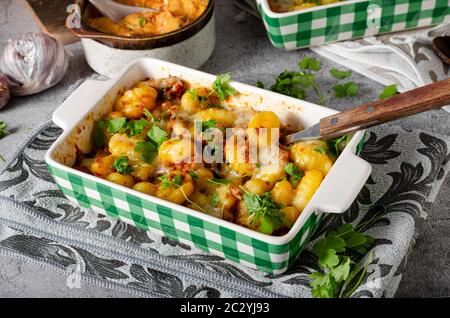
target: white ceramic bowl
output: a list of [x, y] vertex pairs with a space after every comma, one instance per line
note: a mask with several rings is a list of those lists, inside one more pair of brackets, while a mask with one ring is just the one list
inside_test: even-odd
[[108, 77], [112, 77], [134, 60], [142, 58], [154, 58], [163, 60], [193, 68], [199, 68], [207, 61], [214, 51], [216, 40], [215, 31], [214, 0], [210, 0], [205, 11], [197, 20], [181, 29], [165, 34], [154, 36], [126, 37], [107, 34], [94, 29], [86, 22], [87, 18], [95, 15], [95, 8], [86, 0], [76, 0], [74, 4], [82, 17], [79, 28], [74, 28], [71, 22], [67, 21], [67, 27], [76, 35], [80, 37], [87, 62], [97, 73]]

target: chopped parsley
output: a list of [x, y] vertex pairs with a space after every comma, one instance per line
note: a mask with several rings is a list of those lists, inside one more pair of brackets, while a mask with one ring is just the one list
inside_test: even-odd
[[153, 161], [156, 157], [158, 153], [156, 146], [151, 142], [138, 142], [135, 148], [135, 151], [141, 154], [141, 158], [144, 162], [148, 163], [152, 163]]
[[223, 101], [227, 99], [227, 97], [237, 94], [237, 92], [234, 88], [229, 85], [229, 81], [231, 80], [231, 76], [230, 72], [225, 74], [221, 74], [217, 75], [216, 79], [213, 83], [212, 87], [213, 89], [219, 97], [221, 101]]
[[206, 130], [216, 128], [217, 122], [216, 120], [206, 120], [208, 121], [203, 121], [202, 124], [202, 131], [205, 132]]
[[181, 175], [175, 175], [172, 180], [175, 185], [178, 186], [182, 186], [183, 182], [183, 179]]
[[125, 131], [127, 131], [129, 136], [133, 136], [141, 134], [142, 132], [145, 128], [150, 126], [150, 123], [146, 120], [142, 118], [138, 120], [131, 120], [127, 122], [124, 128]]
[[169, 139], [169, 136], [167, 132], [157, 126], [152, 126], [152, 128], [148, 131], [147, 135], [148, 137], [157, 147], [158, 149], [161, 144]]
[[327, 141], [328, 147], [328, 152], [329, 152], [337, 157], [338, 157], [348, 142], [351, 138], [351, 137], [352, 136], [347, 134], [340, 137], [335, 138]]
[[212, 207], [216, 207], [218, 206], [220, 202], [220, 198], [218, 194], [217, 193], [213, 193], [213, 195], [212, 195], [210, 200], [210, 204]]
[[257, 80], [256, 87], [264, 89], [265, 88], [264, 84], [260, 81], [258, 81]]
[[157, 122], [161, 120], [157, 118], [153, 116], [153, 115], [148, 109], [144, 109], [144, 115], [153, 122]]
[[132, 166], [130, 165], [128, 157], [124, 156], [121, 156], [114, 161], [113, 166], [116, 171], [122, 174], [126, 175], [130, 174], [133, 170]]
[[267, 192], [262, 195], [258, 195], [245, 191], [243, 197], [244, 204], [247, 210], [250, 215], [249, 217], [253, 225], [256, 225], [259, 221], [259, 231], [266, 234], [272, 234], [276, 230], [282, 227], [282, 223], [279, 212], [280, 208], [277, 204], [272, 201], [270, 192]]
[[321, 68], [321, 62], [318, 60], [314, 58], [308, 56], [304, 58], [299, 62], [299, 67], [304, 70], [306, 70], [319, 71]]
[[167, 189], [171, 187], [172, 183], [167, 176], [161, 176], [158, 178], [161, 182], [161, 185], [162, 189]]
[[323, 146], [320, 146], [314, 149], [314, 151], [324, 155], [327, 154], [327, 149], [326, 147], [322, 145]]
[[125, 117], [120, 117], [122, 118], [111, 119], [107, 121], [107, 128], [110, 133], [113, 134], [117, 133], [122, 130], [125, 126], [127, 121]]
[[220, 185], [227, 185], [231, 183], [231, 181], [229, 180], [224, 179], [212, 178], [213, 179], [208, 179], [208, 183], [209, 182]]
[[158, 179], [161, 181], [161, 185], [163, 189], [167, 189], [173, 186], [177, 188], [182, 186], [183, 184], [183, 179], [181, 175], [174, 175], [171, 181], [168, 176], [160, 176]]
[[353, 81], [343, 84], [335, 85], [333, 88], [335, 95], [335, 97], [340, 98], [342, 98], [348, 96], [353, 97], [357, 95], [358, 93], [358, 87]]
[[391, 97], [398, 94], [399, 93], [396, 85], [394, 84], [392, 85], [386, 86], [383, 90], [379, 97], [381, 99], [383, 99]]
[[296, 188], [301, 180], [303, 178], [304, 174], [301, 170], [299, 170], [297, 166], [296, 167], [293, 163], [289, 163], [284, 167], [284, 171], [289, 175], [289, 180], [294, 188]]
[[[325, 99], [316, 81], [316, 74], [304, 71], [284, 71], [276, 77], [275, 83], [270, 88], [270, 90], [281, 94], [300, 99], [307, 99], [307, 89], [313, 89], [319, 98], [319, 104], [325, 104]], [[302, 70], [320, 70], [320, 62], [312, 58], [307, 57], [298, 63]]]
[[188, 174], [194, 179], [198, 179], [198, 174], [194, 171], [189, 171]]
[[351, 76], [351, 71], [342, 71], [335, 68], [332, 68], [330, 71], [330, 73], [334, 78], [339, 79], [344, 79], [350, 76]]
[[5, 123], [1, 121], [0, 122], [0, 139], [1, 139], [8, 135], [9, 134], [6, 123]]
[[145, 26], [148, 22], [148, 21], [145, 17], [141, 17], [139, 20], [139, 24], [141, 28]]

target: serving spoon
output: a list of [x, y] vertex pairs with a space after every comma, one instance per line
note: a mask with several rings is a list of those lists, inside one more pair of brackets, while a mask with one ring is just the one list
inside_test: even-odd
[[285, 145], [295, 143], [303, 140], [316, 139], [322, 139], [326, 140], [366, 128], [378, 125], [398, 119], [423, 112], [433, 109], [442, 107], [450, 104], [450, 78], [445, 80], [439, 81], [389, 98], [366, 104], [321, 119], [319, 123], [305, 130], [286, 136]]
[[158, 10], [150, 8], [137, 7], [121, 4], [111, 0], [89, 0], [102, 14], [110, 19], [115, 22], [120, 22], [124, 18], [129, 15], [138, 12], [145, 12], [143, 11], [157, 12]]

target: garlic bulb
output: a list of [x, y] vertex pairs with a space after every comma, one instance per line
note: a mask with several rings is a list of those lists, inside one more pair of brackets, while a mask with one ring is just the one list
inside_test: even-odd
[[19, 38], [12, 40], [10, 39], [6, 45], [0, 61], [0, 70], [7, 78], [9, 82], [11, 90], [14, 95], [28, 95], [40, 92], [53, 86], [61, 80], [67, 70], [68, 64], [68, 59], [67, 54], [63, 47], [58, 41], [46, 34], [42, 33], [28, 33]]
[[6, 77], [0, 73], [0, 110], [7, 104], [10, 98], [10, 90]]

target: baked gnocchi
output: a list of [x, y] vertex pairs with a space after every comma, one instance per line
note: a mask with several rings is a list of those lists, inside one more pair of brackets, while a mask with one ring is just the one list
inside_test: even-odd
[[[240, 109], [228, 106], [232, 95], [238, 94], [228, 83], [229, 77], [221, 75], [211, 87], [194, 87], [178, 78], [147, 79], [121, 92], [113, 103], [111, 112], [96, 122], [92, 135], [92, 152], [88, 154], [79, 154], [76, 168], [122, 186], [212, 215], [266, 234], [282, 235], [292, 227], [309, 202], [332, 167], [337, 155], [333, 150], [342, 148], [333, 143], [317, 140], [297, 143], [288, 148], [282, 146], [278, 143], [262, 143], [266, 137], [276, 132], [278, 138], [289, 132], [280, 119], [273, 111], [256, 111], [248, 107]], [[268, 162], [261, 157], [270, 157]], [[268, 129], [268, 134], [261, 133]], [[257, 154], [254, 158], [254, 148]]]
[[190, 24], [199, 18], [207, 8], [209, 0], [114, 0], [117, 2], [127, 5], [155, 9], [155, 12], [150, 11], [136, 12], [125, 17], [119, 22], [115, 22], [106, 17], [98, 17], [88, 19], [88, 23], [94, 28], [103, 32], [127, 37], [159, 35], [175, 31], [185, 26]]
[[269, 0], [269, 4], [271, 9], [275, 12], [288, 12], [315, 7], [316, 6], [325, 5], [338, 2], [344, 0]]

